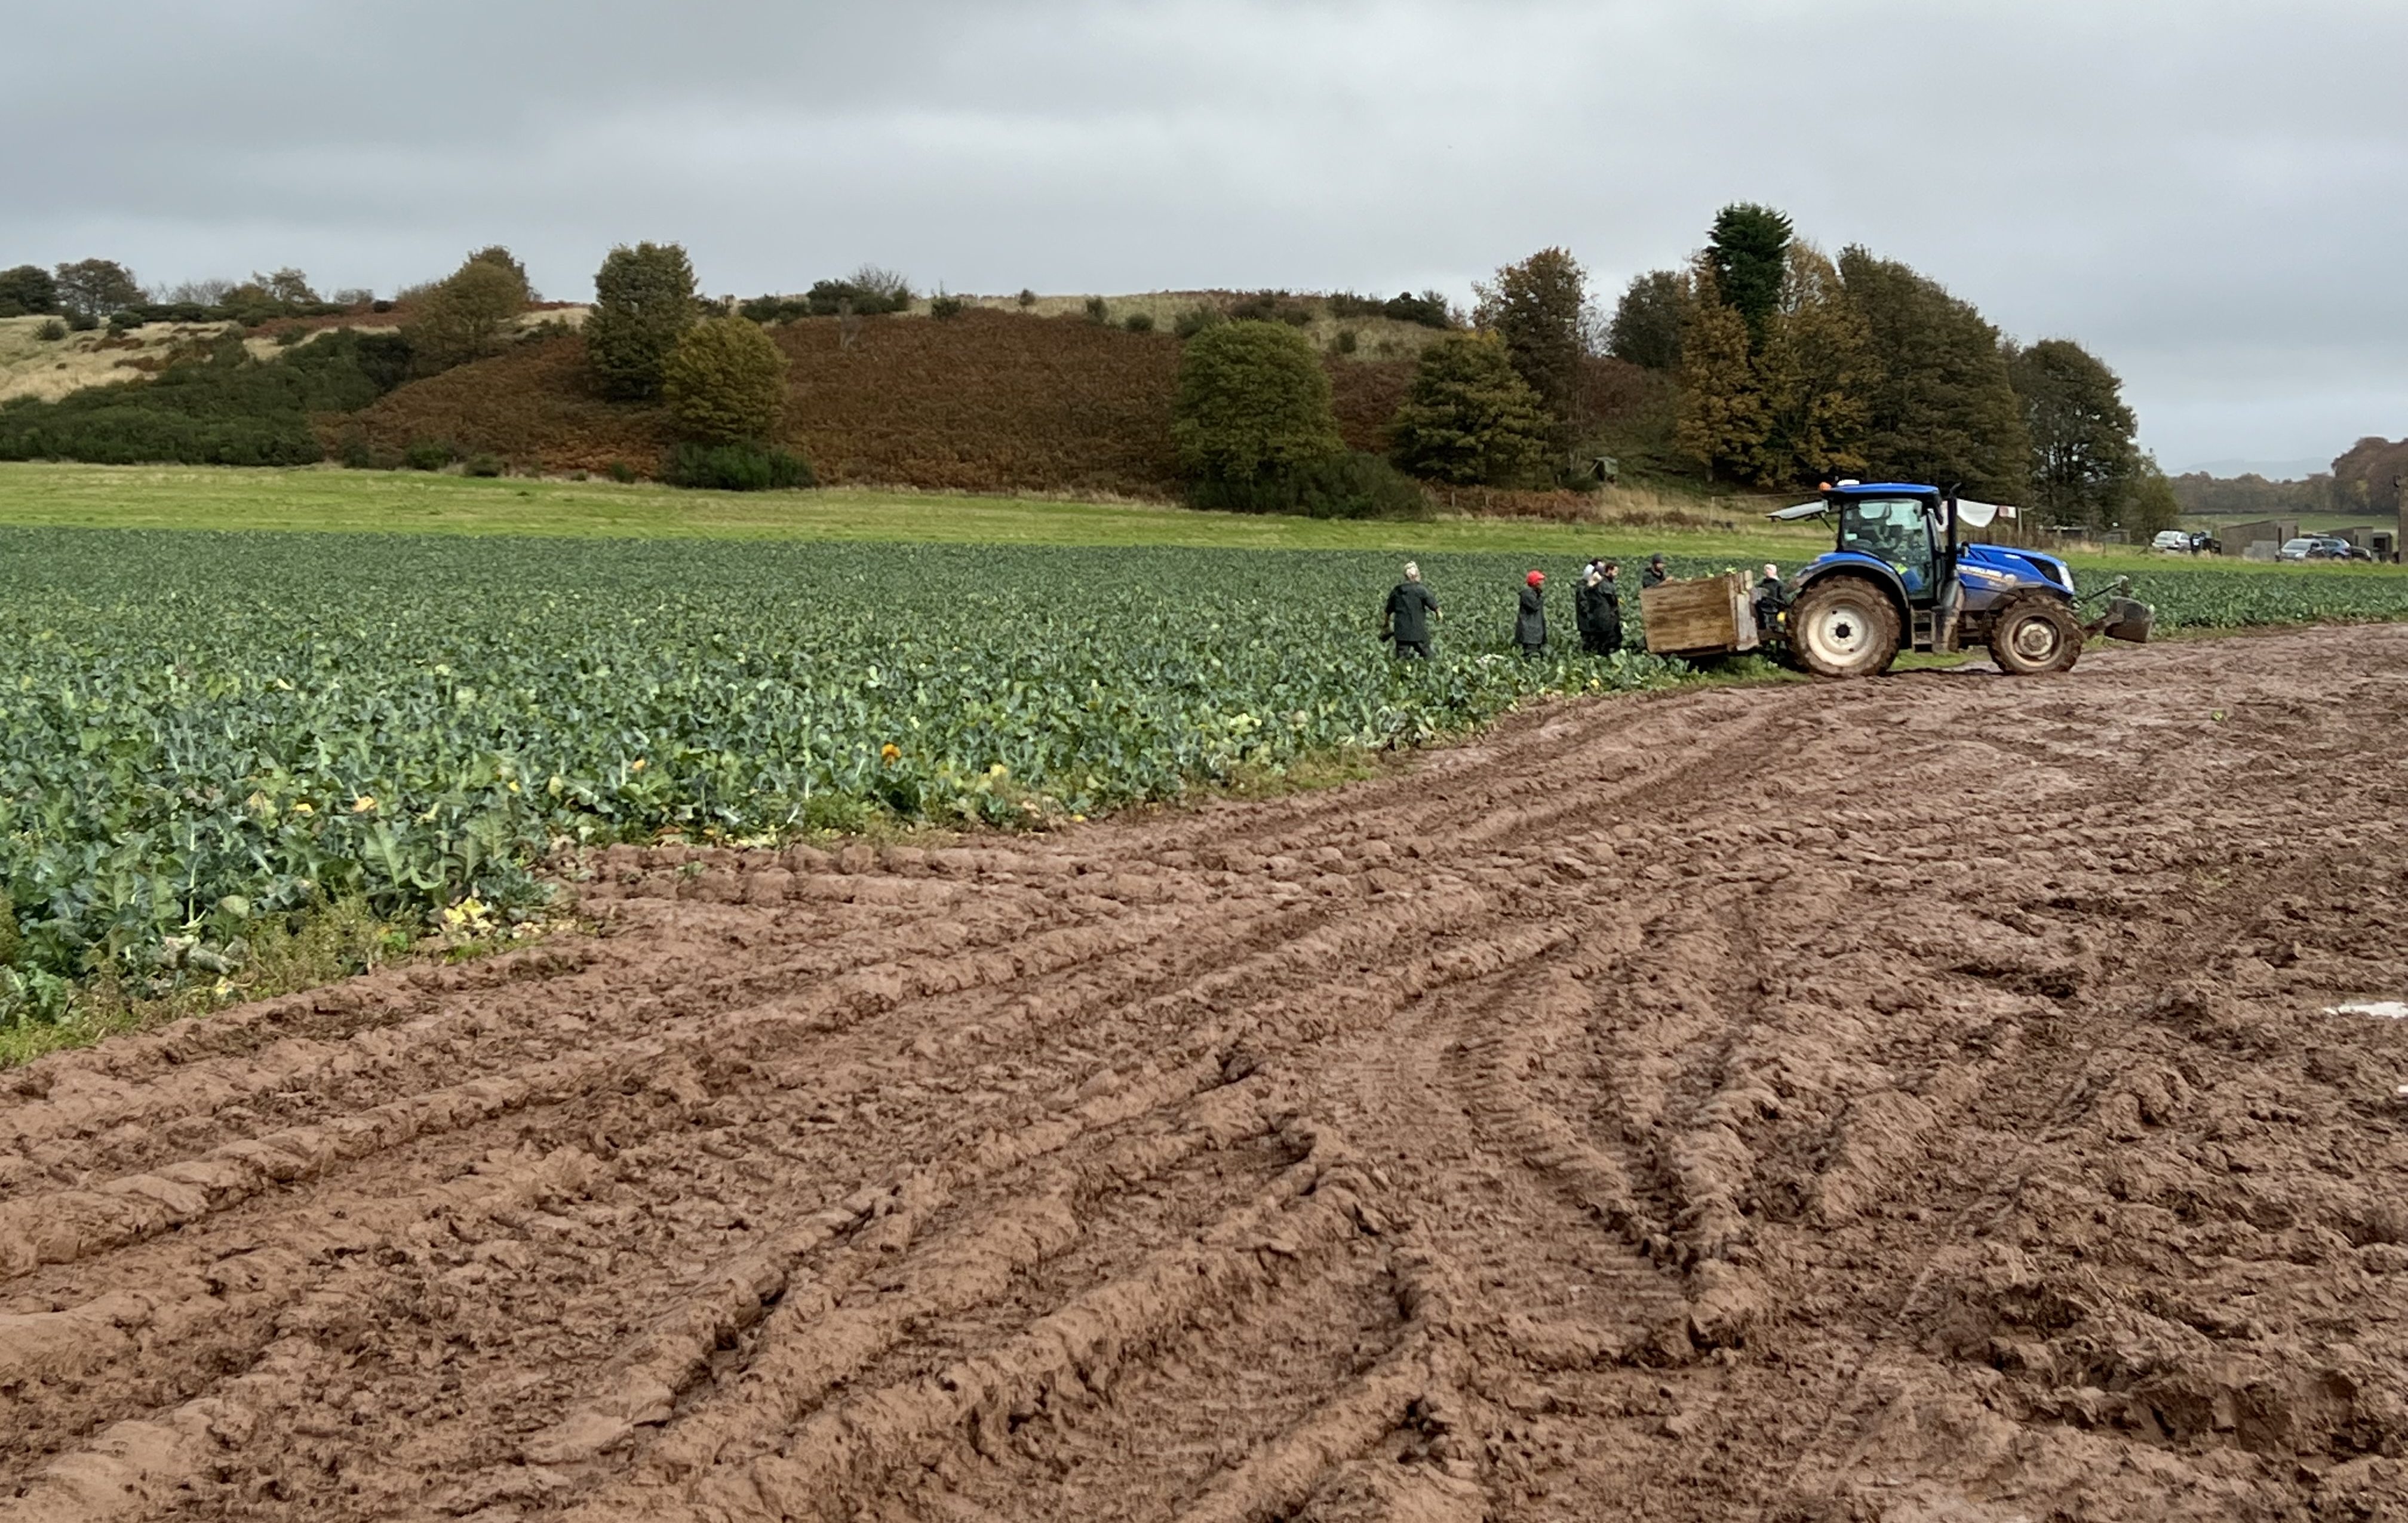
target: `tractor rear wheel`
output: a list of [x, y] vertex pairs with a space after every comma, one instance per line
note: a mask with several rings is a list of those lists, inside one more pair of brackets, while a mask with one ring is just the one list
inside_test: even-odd
[[1813, 675], [1837, 679], [1876, 676], [1887, 670], [1897, 655], [1900, 641], [1899, 619], [1887, 595], [1871, 582], [1857, 576], [1836, 576], [1812, 585], [1799, 595], [1787, 614], [1788, 639], [1797, 662]]
[[2086, 636], [2070, 610], [2055, 599], [2025, 596], [2000, 611], [1991, 628], [1988, 646], [1993, 660], [2002, 672], [2020, 676], [2071, 670], [2080, 654]]

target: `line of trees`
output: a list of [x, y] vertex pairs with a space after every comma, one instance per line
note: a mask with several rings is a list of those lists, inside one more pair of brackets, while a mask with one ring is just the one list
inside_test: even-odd
[[[2175, 490], [2134, 439], [2136, 423], [2114, 372], [2071, 338], [2019, 345], [1930, 277], [1857, 246], [1829, 258], [1769, 206], [1726, 206], [1687, 266], [1636, 276], [1607, 314], [1570, 251], [1545, 248], [1479, 284], [1469, 329], [1436, 295], [1358, 302], [1366, 309], [1411, 309], [1446, 330], [1424, 349], [1383, 461], [1342, 458], [1326, 390], [1310, 385], [1323, 360], [1274, 302], [1189, 330], [1174, 429], [1197, 493], [1231, 507], [1303, 500], [1306, 479], [1386, 511], [1413, 496], [1408, 477], [1449, 486], [1541, 488], [1594, 483], [1611, 455], [1633, 474], [1686, 475], [1710, 484], [1791, 491], [1846, 475], [1925, 481], [2028, 506], [2038, 521], [2092, 528], [2152, 529], [2179, 512]], [[781, 420], [785, 357], [762, 323], [832, 309], [847, 318], [909, 305], [911, 288], [899, 275], [869, 267], [796, 298], [763, 298], [737, 309], [700, 298], [691, 260], [678, 244], [646, 242], [611, 249], [595, 277], [595, 303], [582, 328], [587, 374], [596, 394], [618, 402], [666, 404], [688, 450], [767, 457]], [[534, 295], [520, 261], [499, 246], [472, 252], [449, 277], [410, 290], [400, 313], [411, 373], [423, 376], [492, 356], [518, 338]], [[163, 312], [122, 265], [93, 261], [0, 270], [0, 312], [56, 313], [87, 326]], [[302, 271], [288, 268], [244, 282], [195, 282], [175, 292], [178, 317], [324, 309]]]
[[145, 289], [127, 267], [115, 261], [96, 258], [60, 264], [49, 270], [28, 264], [0, 270], [0, 318], [40, 315], [56, 316], [69, 328], [84, 332], [107, 323], [116, 329], [151, 322], [237, 321], [251, 325], [289, 317], [335, 315], [373, 303], [373, 294], [363, 289], [342, 290], [322, 297], [301, 270], [290, 267], [251, 275], [248, 280], [208, 280], [187, 281], [156, 291]]
[[1630, 281], [1605, 329], [1606, 352], [1671, 383], [1675, 458], [1709, 482], [1792, 490], [1841, 476], [1896, 478], [1957, 487], [1971, 495], [2028, 504], [2042, 523], [2149, 532], [2171, 524], [2177, 510], [2170, 482], [2135, 440], [2136, 421], [2113, 370], [2071, 338], [2049, 338], [2026, 347], [2004, 336], [1971, 304], [1911, 266], [1852, 245], [1834, 260], [1796, 234], [1786, 215], [1746, 202], [1724, 208], [1686, 269], [1648, 271]]
[[[1724, 208], [1687, 268], [1645, 272], [1630, 281], [1610, 317], [1600, 319], [1578, 260], [1555, 247], [1504, 267], [1478, 288], [1472, 327], [1424, 348], [1411, 390], [1391, 426], [1393, 466], [1427, 482], [1512, 488], [1588, 484], [1602, 454], [1650, 471], [1750, 489], [1801, 490], [1844, 476], [1924, 481], [2029, 507], [2037, 523], [2150, 533], [2179, 516], [2172, 485], [2135, 440], [2136, 421], [2113, 370], [2071, 338], [2018, 345], [1930, 277], [1857, 246], [1828, 258], [1773, 208], [1743, 203]], [[1324, 402], [1304, 383], [1272, 385], [1269, 377], [1313, 369], [1310, 346], [1264, 332], [1224, 337], [1216, 327], [1190, 338], [1179, 405], [1182, 457], [1205, 496], [1225, 503], [1337, 450]], [[1247, 366], [1200, 361], [1197, 347], [1244, 344]], [[1223, 442], [1198, 448], [1199, 430]]]
[[[1585, 273], [1570, 251], [1552, 247], [1505, 267], [1478, 288], [1472, 332], [1448, 335], [1424, 349], [1410, 393], [1391, 424], [1391, 463], [1408, 474], [1441, 485], [1526, 488], [1591, 484], [1602, 455], [1644, 474], [1686, 475], [1709, 484], [1799, 491], [1839, 477], [1911, 479], [2028, 506], [2038, 523], [2151, 533], [2179, 514], [2171, 484], [2135, 440], [2136, 421], [2114, 371], [2072, 339], [2050, 338], [2025, 347], [2002, 336], [1974, 307], [1912, 267], [1853, 246], [1834, 260], [1799, 237], [1779, 210], [1745, 202], [1724, 208], [1686, 268], [1646, 272], [1631, 280], [1608, 318], [1593, 304]], [[1279, 438], [1328, 438], [1308, 387], [1284, 392], [1296, 414], [1278, 412], [1266, 387], [1219, 412], [1247, 422], [1254, 442], [1212, 453], [1185, 448], [1189, 471], [1216, 500], [1233, 496], [1231, 482], [1293, 472]], [[1302, 375], [1307, 347], [1255, 334], [1251, 385], [1271, 361]], [[1181, 421], [1183, 441], [1213, 411], [1183, 378]]]

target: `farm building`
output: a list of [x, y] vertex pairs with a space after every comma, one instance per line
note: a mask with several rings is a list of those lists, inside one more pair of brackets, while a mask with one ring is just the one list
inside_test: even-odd
[[[2223, 548], [2222, 553], [2254, 559], [2272, 560], [2280, 544], [2300, 535], [2298, 519], [2271, 519], [2226, 525], [2216, 532]], [[2259, 544], [2265, 547], [2262, 551], [2255, 551]]]
[[2358, 525], [2331, 530], [2332, 535], [2358, 548], [2366, 549], [2377, 562], [2397, 562], [2400, 558], [2400, 535], [2397, 525]]

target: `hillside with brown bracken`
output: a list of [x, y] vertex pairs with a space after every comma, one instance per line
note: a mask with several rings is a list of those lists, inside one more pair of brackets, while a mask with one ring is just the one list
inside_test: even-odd
[[[973, 491], [1090, 491], [1161, 496], [1176, 490], [1176, 460], [1169, 434], [1180, 344], [1170, 335], [1133, 333], [1076, 319], [1039, 318], [973, 310], [949, 321], [885, 317], [860, 322], [849, 344], [837, 319], [796, 320], [771, 329], [792, 362], [784, 442], [809, 457], [824, 481]], [[491, 453], [517, 468], [552, 472], [608, 469], [616, 462], [650, 475], [673, 438], [661, 409], [606, 402], [585, 381], [580, 340], [566, 337], [530, 342], [504, 355], [406, 386], [357, 415], [322, 422], [331, 448], [356, 438], [377, 458], [395, 458], [413, 442], [445, 441], [466, 453]], [[1341, 431], [1354, 448], [1376, 450], [1412, 377], [1410, 359], [1329, 360]]]

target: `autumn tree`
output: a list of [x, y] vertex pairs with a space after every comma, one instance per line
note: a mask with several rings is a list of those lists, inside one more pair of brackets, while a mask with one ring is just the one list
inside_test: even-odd
[[763, 441], [773, 436], [785, 406], [787, 356], [761, 326], [742, 317], [707, 318], [688, 329], [680, 338], [663, 368], [662, 396], [683, 435], [700, 442], [724, 444]]
[[1518, 486], [1535, 484], [1548, 477], [1552, 422], [1537, 395], [1515, 369], [1501, 342], [1492, 335], [1451, 335], [1423, 349], [1411, 392], [1392, 424], [1393, 457], [1400, 467], [1417, 476], [1464, 485]]
[[2051, 524], [2103, 528], [2117, 524], [2139, 478], [2143, 457], [2135, 441], [2136, 418], [2121, 395], [2121, 382], [2113, 370], [2071, 339], [2046, 339], [2012, 354], [2008, 369], [2030, 443], [2031, 505]]
[[502, 268], [514, 277], [529, 303], [540, 299], [533, 287], [525, 266], [506, 246], [492, 245], [468, 254], [466, 262], [487, 264]]
[[303, 271], [293, 267], [285, 267], [265, 275], [253, 273], [251, 283], [260, 288], [269, 302], [284, 307], [317, 305], [321, 298]]
[[1790, 219], [1775, 209], [1750, 202], [1727, 205], [1717, 214], [1710, 233], [1705, 256], [1724, 301], [1742, 315], [1753, 343], [1760, 345], [1778, 308], [1788, 271], [1787, 257], [1792, 237]]
[[143, 293], [129, 270], [112, 260], [89, 259], [55, 266], [55, 285], [58, 303], [62, 310], [86, 323], [96, 323], [122, 309], [143, 301]]
[[1865, 451], [1870, 471], [1893, 479], [1960, 487], [1971, 496], [2006, 501], [2020, 499], [2028, 485], [2028, 438], [1998, 332], [1973, 307], [1902, 263], [1878, 258], [1858, 245], [1842, 251], [1838, 266], [1847, 298], [1863, 317], [1871, 339], [1873, 381], [1865, 396], [1868, 414]]
[[2403, 502], [2402, 482], [2408, 481], [2408, 439], [2394, 442], [2381, 437], [2362, 438], [2334, 461], [2331, 477], [2331, 500], [2336, 508], [2350, 512], [2398, 513], [2408, 502]]
[[1758, 481], [1766, 486], [1801, 486], [1838, 476], [1860, 474], [1868, 464], [1864, 450], [1870, 417], [1866, 396], [1875, 379], [1871, 333], [1861, 312], [1850, 302], [1831, 261], [1809, 243], [1792, 242], [1785, 257], [1785, 271], [1774, 310], [1766, 326], [1757, 359], [1757, 372], [1766, 409], [1766, 437], [1759, 459]]
[[1685, 279], [1676, 270], [1656, 270], [1634, 277], [1617, 304], [1608, 330], [1607, 350], [1612, 356], [1651, 370], [1672, 371], [1681, 364], [1683, 316], [1689, 298]]
[[1219, 323], [1197, 333], [1182, 348], [1172, 429], [1182, 469], [1196, 479], [1240, 482], [1324, 460], [1344, 451], [1333, 411], [1331, 382], [1312, 342], [1292, 326], [1278, 323], [1248, 320]]
[[1762, 474], [1770, 423], [1762, 382], [1751, 350], [1746, 323], [1739, 311], [1722, 299], [1711, 263], [1700, 258], [1691, 281], [1694, 295], [1684, 334], [1675, 444], [1681, 453], [1702, 469], [1709, 480], [1753, 481]]
[[490, 257], [496, 250], [470, 255], [462, 266], [412, 306], [410, 321], [404, 327], [421, 371], [439, 371], [497, 353], [509, 339], [530, 297], [523, 269], [514, 259]]
[[1477, 287], [1476, 323], [1499, 338], [1514, 369], [1541, 400], [1554, 421], [1550, 443], [1559, 450], [1570, 447], [1576, 426], [1580, 365], [1586, 349], [1586, 276], [1570, 251], [1552, 247], [1498, 271], [1494, 283]]
[[645, 243], [613, 248], [595, 276], [596, 301], [581, 330], [595, 385], [607, 396], [625, 400], [647, 400], [659, 396], [667, 360], [696, 316], [695, 279], [686, 252], [680, 245]]
[[156, 299], [165, 304], [218, 307], [222, 305], [231, 292], [236, 288], [236, 282], [225, 278], [203, 278], [183, 280], [156, 294]]

